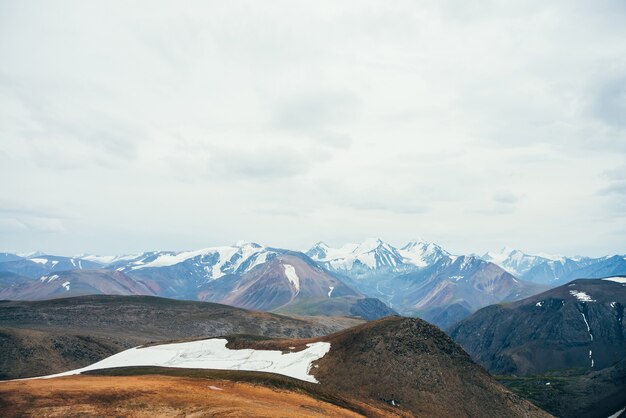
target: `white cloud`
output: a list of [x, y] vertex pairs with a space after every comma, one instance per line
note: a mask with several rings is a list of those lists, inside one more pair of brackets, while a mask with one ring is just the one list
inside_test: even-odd
[[607, 178], [606, 170], [618, 170], [626, 161], [626, 130], [623, 87], [626, 73], [626, 9], [622, 2], [540, 1], [471, 3], [451, 1], [271, 2], [210, 2], [64, 3], [64, 7], [36, 2], [6, 2], [0, 5], [0, 176], [4, 179], [0, 200], [23, 208], [48, 208], [33, 217], [50, 221], [29, 222], [23, 213], [3, 213], [3, 226], [12, 232], [0, 235], [0, 246], [27, 251], [43, 245], [51, 252], [121, 252], [157, 248], [187, 248], [233, 242], [243, 237], [279, 246], [304, 247], [321, 238], [334, 241], [377, 235], [398, 243], [420, 235], [450, 246], [453, 252], [478, 252], [507, 244], [539, 252], [600, 254], [623, 251], [626, 219], [621, 178]]

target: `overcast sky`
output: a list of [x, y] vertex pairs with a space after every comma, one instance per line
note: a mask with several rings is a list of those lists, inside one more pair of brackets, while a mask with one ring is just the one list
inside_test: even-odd
[[139, 2], [85, 1], [37, 2], [0, 0], [0, 250], [116, 254], [155, 249], [181, 250], [229, 244], [241, 239], [304, 250], [320, 239], [334, 245], [376, 236], [398, 245], [417, 237], [439, 243], [454, 253], [482, 252], [507, 245], [531, 252], [596, 255], [626, 253], [626, 4], [622, 1], [352, 1], [263, 1]]

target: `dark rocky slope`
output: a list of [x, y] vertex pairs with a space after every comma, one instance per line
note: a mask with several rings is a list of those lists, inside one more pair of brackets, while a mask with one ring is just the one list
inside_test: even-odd
[[495, 374], [515, 374], [519, 375], [544, 373], [549, 371], [576, 368], [591, 371], [605, 368], [626, 357], [625, 325], [623, 319], [626, 302], [626, 284], [600, 279], [589, 280], [581, 279], [518, 302], [490, 306], [480, 310], [453, 328], [450, 334], [479, 363]]
[[495, 381], [484, 369], [474, 363], [468, 355], [442, 331], [421, 319], [413, 318], [390, 317], [371, 322], [324, 337], [306, 340], [259, 340], [230, 339], [229, 347], [234, 348], [252, 347], [262, 349], [303, 349], [306, 343], [314, 341], [326, 341], [332, 343], [329, 353], [316, 362], [312, 372], [325, 390], [365, 401], [382, 402], [410, 412], [416, 416], [433, 417], [546, 417], [551, 416], [510, 391]]
[[530, 376], [498, 376], [498, 380], [516, 393], [529, 399], [542, 408], [558, 417], [581, 418], [605, 418], [611, 416], [626, 407], [626, 360], [621, 360], [612, 366], [595, 372], [583, 373], [572, 371], [566, 371], [560, 374], [553, 373], [548, 375]]

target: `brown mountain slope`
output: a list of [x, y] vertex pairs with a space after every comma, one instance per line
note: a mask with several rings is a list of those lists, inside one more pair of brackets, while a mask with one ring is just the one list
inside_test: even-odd
[[76, 376], [46, 380], [36, 380], [0, 383], [0, 407], [3, 417], [44, 416], [53, 417], [82, 416], [128, 416], [139, 417], [170, 416], [263, 417], [368, 417], [400, 416], [389, 410], [364, 404], [354, 408], [338, 405], [317, 398], [312, 394], [295, 389], [267, 387], [252, 383], [236, 382], [215, 378], [192, 379], [191, 377], [152, 376]]
[[440, 417], [478, 417], [491, 416], [514, 417], [546, 417], [550, 415], [510, 392], [498, 383], [483, 369], [474, 363], [467, 354], [442, 331], [422, 320], [397, 317], [391, 317], [371, 322], [324, 337], [306, 340], [276, 340], [256, 341], [241, 339], [229, 339], [231, 348], [242, 348], [246, 347], [288, 350], [290, 346], [300, 350], [307, 342], [326, 341], [331, 343], [330, 352], [317, 362], [311, 372], [325, 389], [348, 395], [358, 399], [382, 402], [410, 411], [417, 416]]
[[292, 305], [304, 301], [315, 299], [328, 299], [346, 296], [363, 297], [327, 271], [313, 263], [299, 256], [287, 254], [281, 254], [243, 274], [240, 279], [235, 282], [233, 289], [228, 289], [228, 293], [219, 299], [221, 303], [248, 309], [263, 310], [273, 310], [288, 305]]
[[99, 269], [100, 270], [78, 270], [62, 271], [45, 275], [38, 279], [32, 279], [4, 287], [0, 291], [0, 299], [15, 300], [37, 300], [99, 294], [122, 295], [154, 295], [153, 291], [145, 285], [132, 279], [120, 271]]

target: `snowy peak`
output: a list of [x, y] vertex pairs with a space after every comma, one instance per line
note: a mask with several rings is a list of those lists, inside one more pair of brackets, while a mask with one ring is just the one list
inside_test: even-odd
[[125, 257], [114, 260], [109, 266], [125, 272], [138, 272], [145, 269], [154, 268], [179, 268], [185, 270], [187, 274], [191, 274], [213, 280], [229, 274], [242, 274], [263, 263], [276, 252], [255, 243], [241, 241], [232, 246], [212, 247], [192, 251], [174, 252], [148, 252], [132, 258]]
[[243, 240], [241, 240], [236, 242], [233, 246], [235, 247], [242, 248], [253, 248], [260, 249], [264, 247], [260, 244]]
[[420, 240], [410, 242], [400, 249], [378, 238], [369, 238], [359, 244], [349, 243], [337, 248], [330, 247], [324, 243], [320, 242], [307, 251], [308, 256], [332, 270], [348, 274], [354, 271], [358, 275], [371, 271], [382, 270], [397, 273], [407, 272], [433, 264], [446, 257], [452, 257], [438, 245]]
[[321, 260], [326, 258], [329, 250], [330, 248], [327, 244], [321, 241], [319, 241], [310, 249], [306, 252], [306, 255], [315, 260]]
[[548, 268], [553, 271], [556, 267], [562, 267], [569, 259], [561, 256], [545, 255], [536, 255], [528, 254], [520, 250], [504, 246], [500, 251], [494, 252], [488, 252], [481, 256], [483, 260], [491, 262], [500, 266], [509, 272], [519, 277], [523, 277], [528, 273], [540, 266], [545, 264], [544, 269]]
[[411, 241], [400, 250], [399, 251], [404, 258], [410, 263], [418, 267], [423, 267], [434, 264], [443, 258], [452, 256], [450, 254], [438, 245], [433, 243], [429, 243], [422, 240], [417, 241]]
[[321, 263], [332, 270], [341, 271], [348, 271], [354, 268], [369, 270], [374, 270], [386, 268], [394, 269], [397, 266], [403, 264], [403, 258], [396, 248], [378, 238], [369, 238], [359, 244], [349, 243], [337, 248], [332, 248], [322, 242], [318, 243], [307, 252], [308, 256]]
[[387, 244], [378, 238], [368, 238], [360, 244], [358, 246], [353, 252], [358, 253], [367, 253], [376, 250], [380, 248], [389, 249], [394, 248]]

